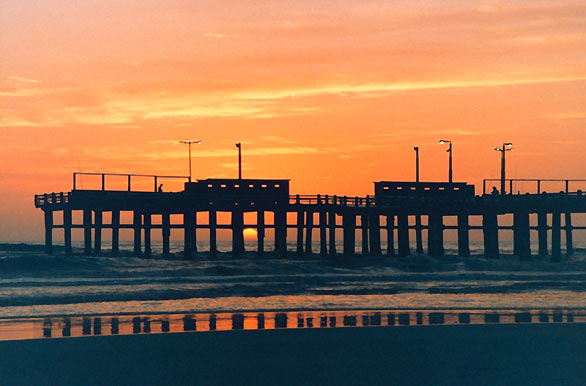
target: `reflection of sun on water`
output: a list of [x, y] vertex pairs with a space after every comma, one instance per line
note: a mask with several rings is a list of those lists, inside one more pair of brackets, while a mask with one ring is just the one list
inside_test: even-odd
[[245, 240], [251, 240], [256, 239], [257, 235], [257, 231], [255, 229], [251, 228], [247, 228], [243, 230], [243, 235]]

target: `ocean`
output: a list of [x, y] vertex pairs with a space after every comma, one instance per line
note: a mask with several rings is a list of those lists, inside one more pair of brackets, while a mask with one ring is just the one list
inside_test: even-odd
[[[575, 254], [559, 263], [552, 262], [546, 257], [535, 257], [530, 261], [521, 261], [510, 253], [512, 246], [504, 242], [503, 255], [498, 259], [487, 259], [481, 255], [481, 244], [471, 243], [472, 257], [457, 257], [456, 245], [446, 241], [446, 256], [441, 258], [422, 256], [372, 258], [358, 255], [352, 258], [310, 256], [296, 257], [293, 245], [289, 245], [290, 257], [284, 260], [268, 252], [264, 258], [255, 257], [255, 252], [248, 252], [244, 258], [234, 259], [225, 251], [211, 259], [207, 252], [198, 253], [193, 260], [184, 260], [181, 254], [182, 242], [172, 243], [172, 255], [168, 259], [157, 255], [160, 245], [153, 244], [153, 258], [132, 257], [130, 243], [121, 244], [121, 256], [113, 257], [106, 252], [98, 256], [81, 254], [81, 245], [76, 245], [73, 256], [66, 256], [58, 246], [53, 255], [46, 255], [41, 244], [0, 244], [0, 318], [161, 313], [367, 309], [503, 309], [586, 308], [586, 245], [575, 244]], [[220, 251], [230, 250], [230, 242], [220, 242]], [[246, 248], [254, 250], [253, 241]], [[205, 250], [202, 242], [198, 250]]]

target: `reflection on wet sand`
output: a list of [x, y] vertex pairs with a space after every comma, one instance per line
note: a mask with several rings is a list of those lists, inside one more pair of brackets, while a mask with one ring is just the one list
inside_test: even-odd
[[484, 324], [570, 323], [586, 323], [586, 310], [557, 310], [440, 310], [418, 311], [378, 310], [316, 311], [211, 313], [152, 315], [62, 317], [35, 319], [8, 319], [0, 320], [0, 340], [15, 340], [37, 338], [96, 336], [107, 334], [114, 335], [202, 331], [327, 328], [354, 327], [405, 326], [422, 326]]

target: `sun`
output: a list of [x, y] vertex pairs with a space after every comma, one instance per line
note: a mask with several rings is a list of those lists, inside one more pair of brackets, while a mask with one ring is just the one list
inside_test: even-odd
[[256, 230], [252, 228], [247, 228], [243, 230], [243, 235], [245, 240], [251, 240], [256, 239], [257, 235], [258, 234]]

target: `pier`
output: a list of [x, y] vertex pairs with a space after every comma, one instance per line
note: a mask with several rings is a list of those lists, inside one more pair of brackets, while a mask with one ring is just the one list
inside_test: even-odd
[[[444, 231], [457, 230], [458, 256], [470, 256], [470, 231], [481, 231], [485, 256], [499, 258], [499, 230], [513, 230], [514, 254], [523, 259], [531, 258], [531, 231], [536, 231], [539, 245], [538, 254], [562, 261], [562, 231], [565, 236], [565, 251], [568, 256], [573, 252], [573, 231], [586, 228], [572, 225], [572, 214], [586, 213], [586, 195], [568, 190], [572, 180], [564, 180], [566, 189], [558, 193], [514, 194], [499, 195], [487, 194], [476, 196], [474, 186], [465, 183], [415, 182], [382, 181], [374, 183], [374, 194], [363, 197], [354, 197], [323, 194], [309, 195], [292, 195], [289, 191], [289, 179], [206, 179], [190, 182], [188, 177], [97, 173], [74, 173], [72, 191], [35, 195], [35, 206], [44, 212], [46, 253], [53, 253], [53, 230], [63, 229], [64, 250], [68, 254], [72, 254], [72, 229], [83, 229], [84, 254], [102, 254], [102, 232], [110, 230], [112, 242], [111, 254], [116, 255], [120, 253], [120, 230], [127, 229], [133, 233], [133, 255], [148, 257], [153, 255], [151, 237], [153, 231], [162, 232], [162, 256], [170, 255], [170, 236], [173, 228], [183, 232], [184, 256], [191, 259], [197, 257], [197, 229], [208, 233], [208, 252], [211, 257], [217, 256], [217, 233], [221, 230], [231, 231], [232, 257], [242, 257], [245, 251], [244, 229], [255, 229], [257, 241], [256, 255], [262, 258], [266, 253], [267, 230], [274, 234], [274, 253], [277, 257], [318, 255], [323, 257], [348, 256], [407, 256], [411, 254], [411, 234], [415, 235], [416, 253], [422, 253], [426, 244], [426, 254], [435, 257], [444, 256]], [[85, 175], [99, 176], [102, 189], [83, 189], [78, 186], [78, 178]], [[162, 192], [158, 183], [168, 179], [185, 180], [182, 191]], [[133, 189], [132, 179], [138, 177], [150, 179], [151, 190]], [[108, 178], [128, 179], [123, 189], [108, 189]], [[513, 225], [499, 225], [499, 217], [513, 215]], [[295, 250], [287, 250], [288, 237], [295, 233]], [[230, 224], [218, 224], [219, 214], [230, 217]], [[454, 226], [444, 223], [449, 216], [456, 220]], [[341, 237], [342, 248], [338, 249], [336, 237]], [[76, 212], [81, 215], [81, 221], [73, 221]], [[122, 222], [124, 212], [131, 221]], [[481, 220], [479, 224], [471, 224], [471, 219]], [[314, 251], [314, 240], [320, 243]], [[198, 217], [206, 217], [206, 221], [199, 221]], [[532, 226], [531, 216], [537, 219]], [[103, 221], [106, 213], [110, 221]], [[171, 221], [172, 216], [180, 221]]]

